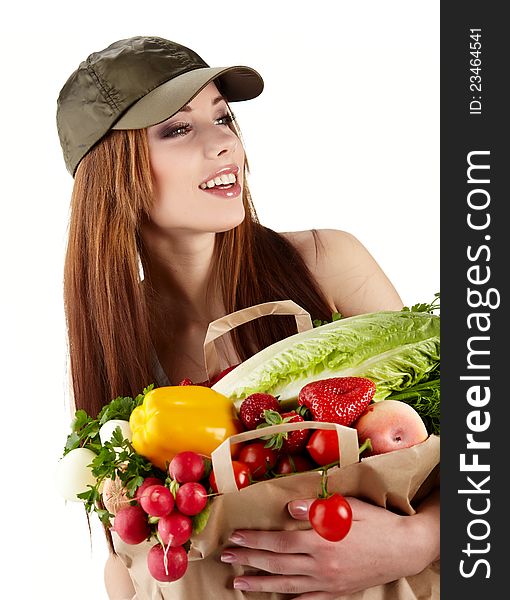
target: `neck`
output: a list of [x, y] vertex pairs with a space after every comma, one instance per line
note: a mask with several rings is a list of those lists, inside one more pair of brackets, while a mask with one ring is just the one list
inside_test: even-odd
[[210, 285], [210, 280], [215, 240], [215, 233], [190, 233], [155, 236], [146, 236], [144, 243], [147, 250], [148, 261], [145, 276], [157, 294], [167, 318], [171, 319], [175, 326], [184, 329], [205, 327], [213, 320], [222, 316], [224, 312], [219, 290], [215, 285]]

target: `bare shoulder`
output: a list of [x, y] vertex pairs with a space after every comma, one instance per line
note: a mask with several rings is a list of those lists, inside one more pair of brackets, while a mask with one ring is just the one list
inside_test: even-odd
[[348, 232], [334, 229], [320, 229], [292, 232], [285, 232], [281, 234], [298, 250], [306, 264], [315, 277], [327, 299], [337, 311], [346, 316], [381, 310], [399, 310], [402, 306], [402, 302], [395, 288], [376, 261], [366, 248], [355, 236]]

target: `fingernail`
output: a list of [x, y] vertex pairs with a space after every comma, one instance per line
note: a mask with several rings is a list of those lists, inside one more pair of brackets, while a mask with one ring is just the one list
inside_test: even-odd
[[234, 589], [244, 590], [248, 590], [251, 588], [250, 587], [247, 581], [242, 579], [235, 579], [233, 585]]
[[230, 537], [229, 539], [234, 543], [240, 544], [244, 544], [245, 543], [245, 539], [244, 536], [243, 536], [238, 533], [233, 533]]
[[223, 552], [220, 558], [222, 562], [228, 563], [232, 563], [236, 562], [237, 558], [236, 557], [233, 553], [228, 552]]
[[299, 517], [304, 516], [308, 513], [308, 508], [306, 503], [302, 501], [292, 501], [289, 505], [289, 509], [292, 515], [298, 516]]

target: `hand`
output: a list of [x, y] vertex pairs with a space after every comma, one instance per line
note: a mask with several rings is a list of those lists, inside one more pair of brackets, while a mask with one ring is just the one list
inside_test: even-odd
[[[239, 546], [226, 548], [221, 557], [224, 562], [234, 563], [267, 571], [270, 575], [244, 576], [234, 579], [234, 588], [245, 590], [299, 594], [299, 600], [332, 600], [342, 594], [351, 594], [362, 589], [419, 573], [431, 562], [438, 558], [439, 546], [439, 513], [438, 496], [428, 500], [422, 511], [412, 516], [403, 516], [351, 497], [347, 498], [351, 505], [353, 513], [353, 524], [348, 534], [341, 542], [330, 542], [321, 538], [314, 530], [286, 531], [261, 531], [241, 530], [234, 532], [230, 540]], [[290, 514], [297, 519], [307, 519], [309, 506], [313, 500], [291, 502], [288, 506]]]

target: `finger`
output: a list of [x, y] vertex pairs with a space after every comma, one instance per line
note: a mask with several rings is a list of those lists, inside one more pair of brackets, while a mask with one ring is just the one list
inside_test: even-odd
[[307, 553], [316, 534], [313, 530], [281, 531], [236, 530], [230, 538], [230, 541], [240, 546], [260, 550], [266, 550], [281, 554], [288, 554]]
[[238, 589], [248, 591], [277, 592], [291, 594], [298, 594], [315, 590], [319, 584], [313, 578], [305, 576], [245, 576], [234, 578], [234, 589]]
[[314, 560], [311, 556], [303, 554], [277, 554], [269, 551], [238, 548], [226, 548], [220, 558], [222, 562], [253, 567], [267, 572], [279, 575], [309, 575], [313, 567]]
[[[358, 499], [354, 497], [347, 496], [345, 497], [351, 506], [353, 517], [353, 521], [359, 521], [369, 518], [380, 511], [380, 507]], [[315, 499], [300, 499], [291, 501], [287, 505], [288, 511], [293, 518], [297, 520], [309, 520], [309, 508]]]
[[295, 500], [291, 501], [286, 505], [290, 514], [294, 519], [301, 520], [308, 520], [309, 507], [313, 503], [314, 499]]

